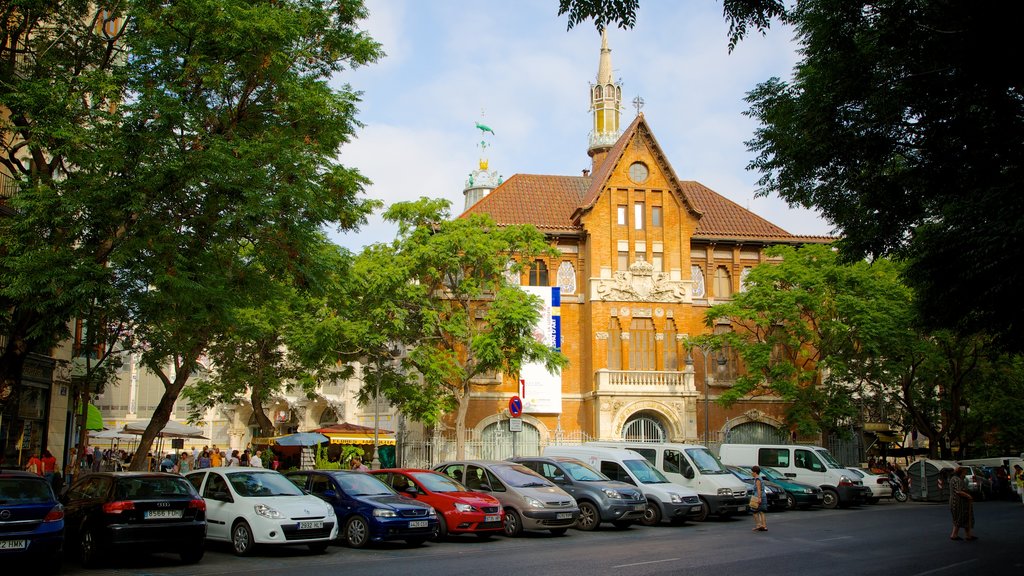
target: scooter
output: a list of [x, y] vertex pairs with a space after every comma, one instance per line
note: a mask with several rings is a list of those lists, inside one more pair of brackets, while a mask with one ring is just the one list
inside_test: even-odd
[[902, 483], [898, 477], [890, 473], [888, 479], [890, 485], [892, 489], [892, 496], [895, 501], [900, 502], [906, 502], [908, 499], [908, 494], [904, 489]]

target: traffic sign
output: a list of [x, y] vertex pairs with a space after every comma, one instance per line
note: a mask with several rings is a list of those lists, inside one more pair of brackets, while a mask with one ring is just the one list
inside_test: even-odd
[[517, 418], [521, 416], [523, 407], [522, 401], [519, 396], [513, 396], [509, 401], [508, 409], [510, 414], [513, 418]]
[[509, 418], [509, 432], [522, 432], [523, 428], [523, 420], [520, 418]]

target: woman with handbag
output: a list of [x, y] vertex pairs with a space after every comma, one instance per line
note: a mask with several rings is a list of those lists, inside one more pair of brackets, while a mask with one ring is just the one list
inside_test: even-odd
[[752, 496], [748, 505], [754, 518], [755, 524], [753, 531], [767, 531], [766, 518], [767, 501], [765, 492], [764, 481], [760, 474], [761, 470], [760, 467], [755, 465], [750, 469], [754, 479], [754, 495]]

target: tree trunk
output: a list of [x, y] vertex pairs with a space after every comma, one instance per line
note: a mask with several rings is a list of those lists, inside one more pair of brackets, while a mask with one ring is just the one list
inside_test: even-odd
[[172, 383], [161, 370], [156, 373], [164, 383], [165, 391], [156, 408], [146, 429], [140, 439], [138, 447], [131, 463], [130, 470], [135, 471], [147, 470], [148, 461], [147, 457], [152, 447], [153, 441], [168, 422], [175, 402], [188, 379], [190, 370], [178, 369], [175, 375], [175, 379]]
[[269, 437], [274, 435], [274, 430], [273, 423], [265, 413], [260, 396], [257, 390], [253, 387], [250, 397], [250, 403], [253, 410], [253, 414], [260, 429], [261, 436]]
[[459, 399], [458, 409], [456, 423], [456, 458], [460, 460], [465, 458], [465, 422], [471, 397], [470, 390], [470, 384], [467, 382], [463, 384], [462, 394]]

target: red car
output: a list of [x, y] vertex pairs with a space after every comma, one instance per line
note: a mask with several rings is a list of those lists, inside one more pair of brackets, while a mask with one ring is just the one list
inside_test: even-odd
[[449, 534], [472, 533], [483, 539], [502, 532], [504, 521], [504, 511], [499, 501], [491, 495], [470, 491], [458, 482], [443, 474], [434, 471], [421, 469], [383, 469], [370, 472], [401, 494], [432, 506], [438, 513], [438, 524], [437, 539], [443, 539]]

